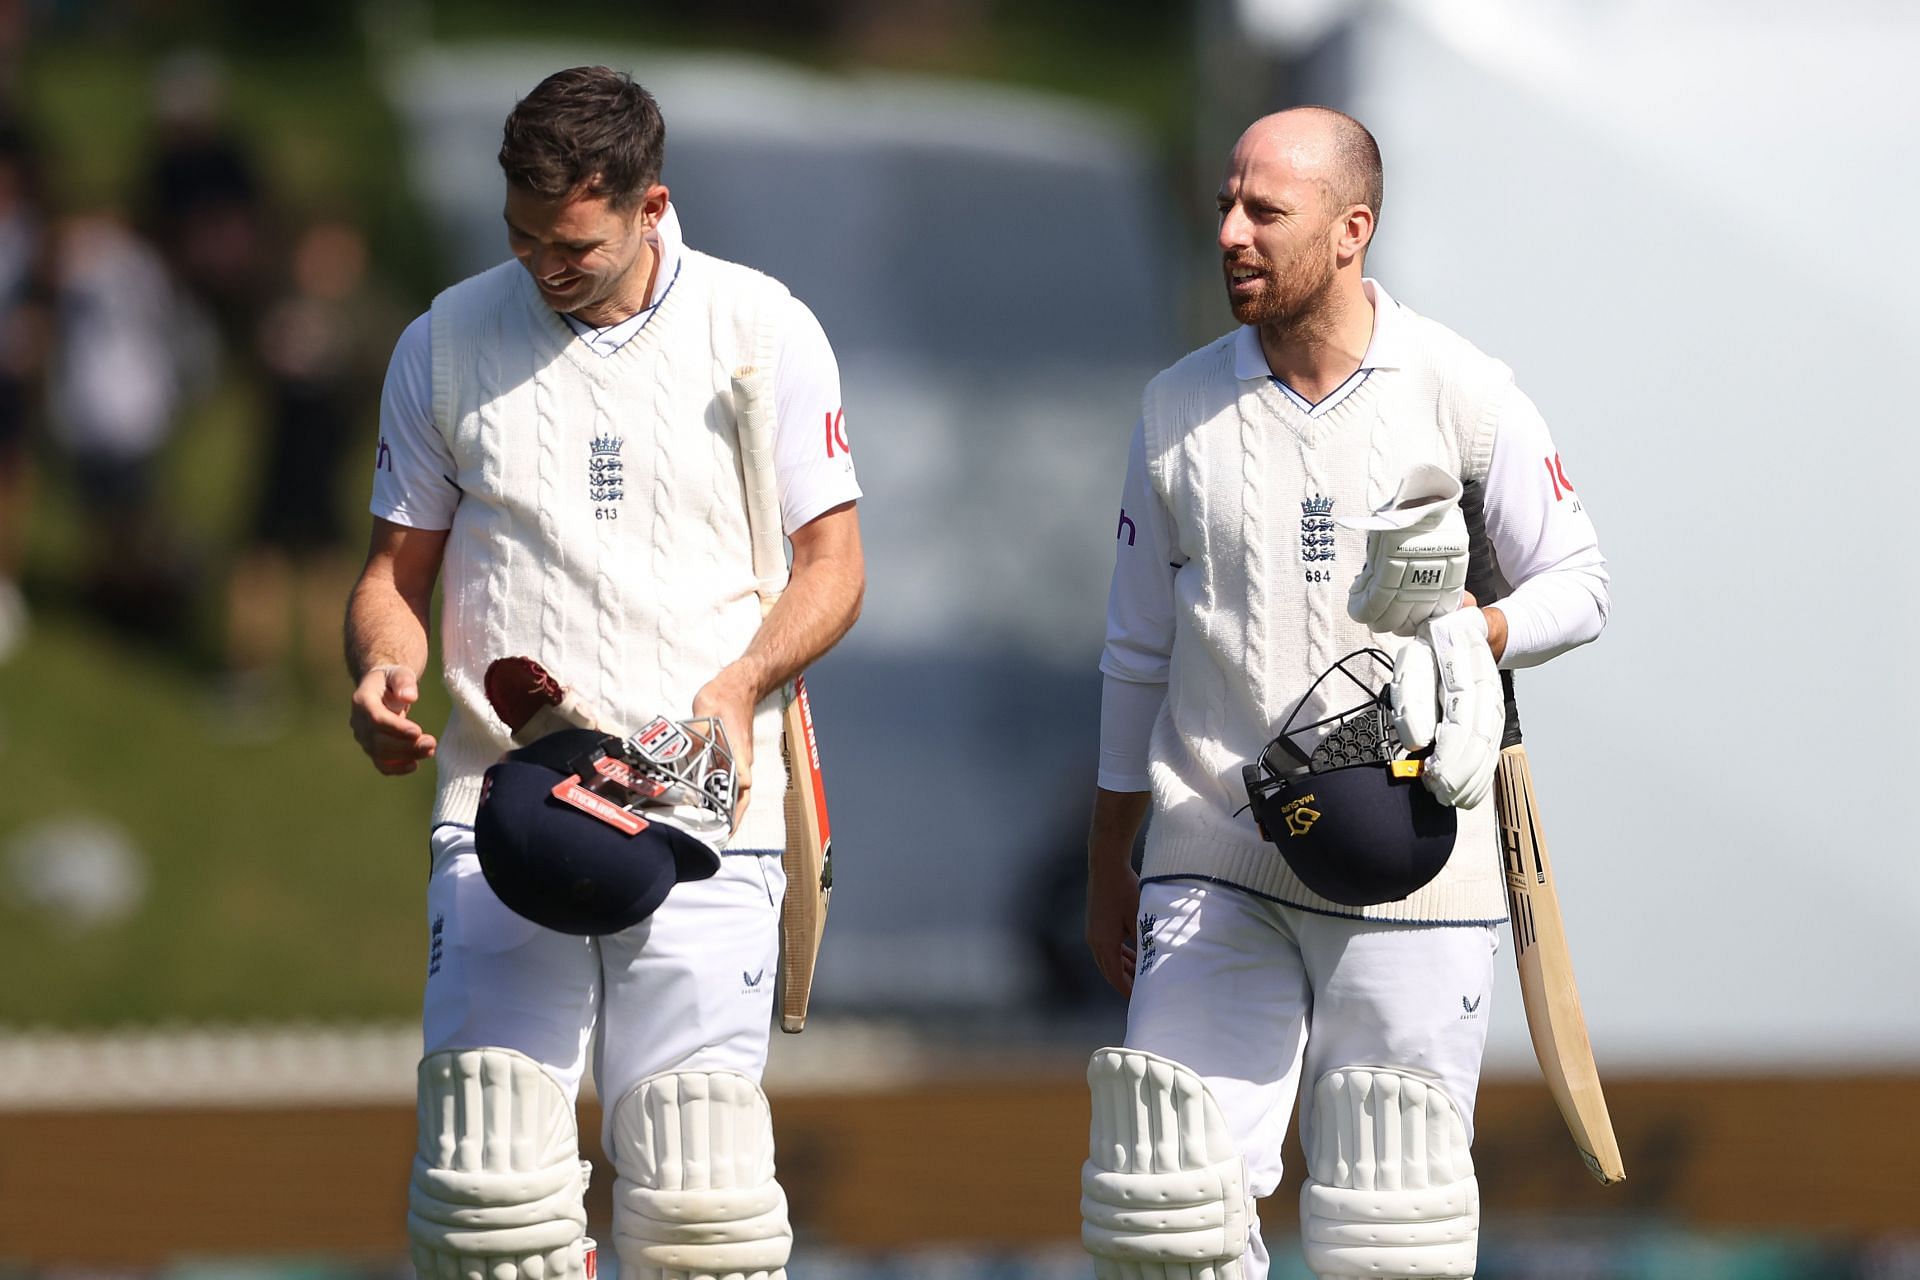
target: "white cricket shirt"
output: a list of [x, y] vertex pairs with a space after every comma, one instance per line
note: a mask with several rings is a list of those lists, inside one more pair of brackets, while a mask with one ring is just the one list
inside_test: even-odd
[[[1498, 603], [1510, 628], [1500, 667], [1515, 669], [1534, 666], [1598, 636], [1609, 608], [1608, 579], [1593, 523], [1571, 483], [1542, 416], [1523, 392], [1507, 387], [1484, 490], [1485, 527], [1501, 572], [1514, 589]], [[1120, 792], [1151, 791], [1147, 750], [1154, 723], [1165, 700], [1174, 627], [1174, 572], [1183, 561], [1173, 550], [1170, 516], [1152, 489], [1146, 465], [1143, 421], [1134, 428], [1123, 490], [1105, 650], [1098, 786]], [[1270, 372], [1254, 326], [1243, 326], [1234, 337], [1234, 373], [1242, 382], [1267, 379], [1311, 417], [1322, 416], [1379, 372], [1401, 367], [1402, 349], [1396, 303], [1376, 280], [1363, 282], [1376, 317], [1368, 349], [1354, 375], [1315, 405]]]
[[[825, 332], [810, 310], [795, 297], [786, 301], [783, 333], [775, 366], [775, 466], [784, 528], [789, 535], [828, 510], [861, 497], [849, 446], [837, 362]], [[449, 529], [460, 495], [447, 445], [433, 418], [431, 321], [429, 312], [414, 319], [397, 341], [384, 386], [370, 508], [375, 516], [415, 529]], [[679, 277], [684, 244], [676, 212], [671, 205], [650, 239], [660, 259], [654, 292], [645, 309], [616, 324], [597, 329], [569, 315], [562, 316], [587, 347], [604, 358], [617, 352], [649, 323]]]

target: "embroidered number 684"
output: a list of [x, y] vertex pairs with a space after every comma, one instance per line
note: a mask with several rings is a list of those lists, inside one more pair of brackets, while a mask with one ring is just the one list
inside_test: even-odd
[[1305, 579], [1306, 583], [1328, 583], [1333, 581], [1333, 574], [1331, 570], [1312, 568], [1304, 570]]

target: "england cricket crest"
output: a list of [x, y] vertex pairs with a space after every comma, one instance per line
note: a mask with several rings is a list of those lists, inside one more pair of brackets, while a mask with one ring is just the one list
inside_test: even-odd
[[621, 501], [624, 496], [623, 463], [620, 455], [624, 444], [623, 438], [609, 435], [601, 435], [591, 439], [588, 466], [588, 484], [590, 501], [597, 504]]
[[1301, 533], [1302, 559], [1307, 562], [1332, 561], [1335, 557], [1334, 523], [1331, 515], [1334, 499], [1315, 494], [1302, 502]]

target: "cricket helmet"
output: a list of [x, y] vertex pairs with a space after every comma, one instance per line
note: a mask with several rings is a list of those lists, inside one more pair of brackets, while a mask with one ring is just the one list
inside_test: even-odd
[[[1451, 855], [1457, 831], [1457, 811], [1436, 799], [1421, 781], [1423, 760], [1404, 751], [1394, 729], [1387, 696], [1393, 662], [1383, 650], [1367, 649], [1348, 655], [1321, 674], [1261, 756], [1242, 770], [1251, 810], [1264, 838], [1276, 846], [1297, 878], [1312, 892], [1343, 906], [1364, 907], [1403, 899], [1437, 877]], [[1296, 722], [1339, 701], [1348, 683], [1356, 689], [1359, 699], [1307, 724]], [[1321, 686], [1337, 674], [1341, 678], [1322, 696]]]
[[619, 932], [650, 917], [678, 882], [709, 878], [717, 872], [735, 798], [731, 756], [718, 720], [678, 722], [658, 717], [627, 740], [592, 729], [564, 729], [507, 754], [486, 771], [475, 821], [475, 849], [487, 883], [505, 905], [536, 924], [571, 935], [598, 936]]

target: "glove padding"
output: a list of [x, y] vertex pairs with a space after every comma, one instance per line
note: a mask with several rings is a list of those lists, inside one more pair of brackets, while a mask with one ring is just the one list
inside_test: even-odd
[[1423, 463], [1410, 468], [1387, 503], [1368, 516], [1335, 518], [1344, 527], [1368, 530], [1365, 565], [1349, 590], [1348, 615], [1374, 631], [1409, 636], [1426, 620], [1447, 615], [1459, 608], [1466, 581], [1469, 539], [1459, 504], [1463, 490], [1458, 478], [1441, 467]]
[[520, 656], [497, 659], [488, 666], [483, 683], [487, 699], [508, 729], [515, 746], [525, 746], [556, 731], [573, 728], [600, 729], [599, 716], [531, 657]]
[[1390, 695], [1394, 723], [1403, 745], [1410, 750], [1434, 746], [1422, 772], [1423, 783], [1440, 802], [1468, 810], [1480, 804], [1491, 790], [1504, 732], [1505, 704], [1482, 610], [1470, 607], [1421, 624], [1416, 635], [1396, 655]]

